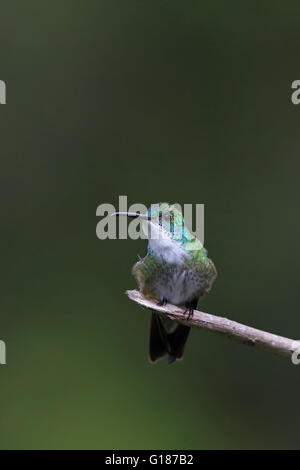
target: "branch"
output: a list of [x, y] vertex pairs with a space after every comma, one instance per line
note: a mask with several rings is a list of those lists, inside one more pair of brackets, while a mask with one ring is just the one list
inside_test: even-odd
[[188, 326], [193, 326], [198, 328], [215, 332], [226, 336], [231, 339], [236, 340], [242, 343], [279, 354], [290, 358], [294, 352], [300, 352], [300, 342], [250, 327], [222, 317], [194, 310], [193, 318], [187, 319], [187, 315], [182, 308], [173, 305], [169, 303], [163, 306], [158, 305], [155, 300], [147, 299], [136, 290], [127, 290], [126, 293], [129, 298], [142, 306], [155, 311]]

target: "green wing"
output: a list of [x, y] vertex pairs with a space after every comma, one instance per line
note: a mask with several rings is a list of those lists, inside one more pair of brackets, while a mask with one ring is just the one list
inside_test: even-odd
[[132, 273], [136, 279], [140, 290], [145, 296], [151, 296], [150, 287], [152, 285], [155, 283], [155, 279], [158, 275], [162, 268], [164, 264], [159, 257], [158, 257], [153, 253], [148, 253], [144, 258], [140, 260], [134, 265], [132, 269]]

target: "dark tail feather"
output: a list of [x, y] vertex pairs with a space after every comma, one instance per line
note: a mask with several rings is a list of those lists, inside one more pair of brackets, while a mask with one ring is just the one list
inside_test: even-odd
[[149, 353], [150, 361], [154, 362], [161, 358], [167, 354], [169, 355], [168, 359], [168, 363], [171, 363], [178, 359], [182, 359], [184, 351], [185, 344], [187, 340], [190, 329], [190, 327], [178, 324], [174, 332], [168, 334], [161, 321], [159, 315], [153, 312], [151, 319], [150, 338]]
[[168, 335], [169, 348], [169, 352], [168, 363], [172, 363], [176, 360], [182, 359], [184, 352], [184, 348], [191, 328], [184, 325], [178, 324], [177, 328], [172, 334]]
[[150, 335], [149, 354], [150, 362], [154, 362], [162, 357], [168, 353], [167, 343], [167, 334], [159, 318], [158, 314], [152, 312], [151, 318]]

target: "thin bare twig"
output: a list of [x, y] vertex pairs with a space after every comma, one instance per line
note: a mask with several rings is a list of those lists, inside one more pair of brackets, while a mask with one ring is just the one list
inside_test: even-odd
[[126, 293], [130, 299], [148, 309], [157, 311], [157, 312], [186, 325], [215, 332], [227, 336], [228, 338], [236, 340], [245, 344], [276, 353], [291, 358], [294, 352], [300, 350], [300, 343], [295, 340], [283, 337], [247, 326], [225, 318], [195, 310], [192, 317], [187, 320], [187, 313], [181, 308], [168, 303], [162, 306], [158, 305], [156, 301], [146, 298], [136, 290], [127, 290]]

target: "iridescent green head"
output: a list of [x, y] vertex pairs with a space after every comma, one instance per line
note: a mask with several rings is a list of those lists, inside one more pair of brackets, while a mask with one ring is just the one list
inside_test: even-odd
[[126, 215], [130, 217], [140, 217], [142, 227], [149, 241], [149, 248], [150, 248], [152, 240], [170, 240], [181, 246], [186, 250], [193, 249], [199, 249], [203, 246], [197, 238], [192, 234], [185, 224], [183, 215], [180, 206], [176, 204], [172, 205], [165, 203], [157, 203], [150, 206], [146, 213], [141, 214], [130, 212], [122, 213], [120, 212], [115, 215]]

